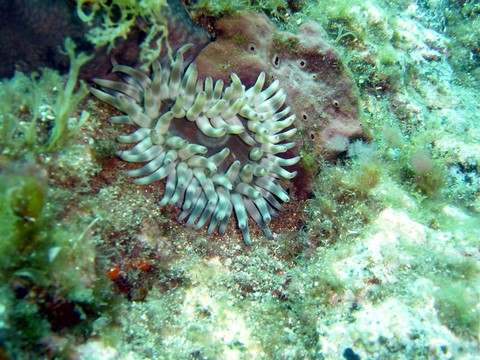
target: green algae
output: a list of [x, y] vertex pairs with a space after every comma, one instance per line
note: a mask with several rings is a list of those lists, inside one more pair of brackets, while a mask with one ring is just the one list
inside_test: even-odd
[[48, 194], [47, 175], [46, 170], [34, 163], [33, 157], [29, 156], [24, 160], [10, 163], [8, 167], [0, 176], [0, 198], [2, 205], [0, 209], [0, 230], [4, 235], [0, 240], [0, 268], [1, 292], [0, 301], [3, 307], [3, 314], [0, 329], [3, 333], [8, 328], [3, 345], [5, 350], [13, 356], [22, 356], [26, 353], [41, 354], [45, 347], [39, 346], [41, 339], [65, 328], [69, 328], [73, 334], [91, 330], [93, 321], [101, 315], [107, 315], [114, 298], [102, 278], [97, 279], [94, 265], [96, 252], [89, 227], [80, 231], [72, 226], [58, 225], [61, 214], [61, 210]]
[[[86, 84], [78, 81], [79, 69], [91, 58], [83, 53], [76, 52], [74, 42], [67, 37], [64, 50], [70, 59], [70, 70], [66, 76], [61, 76], [57, 70], [43, 68], [29, 75], [17, 72], [13, 78], [0, 82], [0, 118], [1, 144], [0, 163], [2, 170], [0, 174], [0, 231], [3, 235], [0, 241], [1, 314], [0, 319], [0, 331], [3, 337], [2, 350], [13, 357], [42, 356], [46, 350], [46, 344], [41, 345], [43, 340], [66, 328], [79, 335], [91, 331], [93, 322], [101, 316], [106, 316], [114, 299], [104, 278], [97, 279], [95, 265], [96, 251], [90, 230], [98, 220], [94, 218], [65, 222], [62, 202], [57, 199], [62, 190], [51, 177], [74, 179], [79, 168], [74, 166], [80, 145], [78, 138], [90, 115], [88, 111], [79, 109], [79, 105], [88, 93]], [[67, 154], [72, 157], [67, 161], [75, 171], [67, 176], [61, 158]], [[75, 191], [69, 190], [65, 199], [69, 199]]]
[[145, 28], [146, 36], [140, 44], [140, 52], [139, 59], [144, 70], [148, 70], [153, 62], [160, 57], [162, 50], [165, 46], [169, 56], [174, 55], [167, 40], [168, 36], [167, 18], [160, 11], [167, 6], [167, 0], [144, 0], [139, 2], [128, 0], [115, 0], [111, 1], [103, 0], [93, 2], [88, 0], [76, 0], [77, 12], [80, 19], [91, 27], [85, 37], [91, 43], [98, 49], [107, 46], [108, 50], [112, 50], [115, 44], [118, 39], [126, 39], [134, 26], [143, 23]]
[[424, 277], [430, 279], [435, 285], [435, 291], [431, 294], [435, 301], [435, 307], [438, 312], [440, 321], [448, 328], [458, 335], [473, 339], [477, 334], [480, 315], [477, 305], [479, 293], [478, 289], [473, 285], [480, 274], [480, 267], [478, 263], [469, 257], [465, 257], [460, 254], [445, 254], [440, 251], [426, 247], [409, 245], [404, 249], [413, 256], [414, 261], [410, 264], [415, 271], [417, 277]]
[[447, 286], [441, 288], [436, 294], [436, 298], [435, 307], [439, 313], [439, 317], [443, 324], [457, 334], [461, 336], [465, 336], [473, 338], [478, 335], [478, 324], [480, 320], [479, 310], [477, 309], [478, 293], [470, 289], [465, 287], [465, 283], [456, 283], [452, 284], [449, 282]]
[[37, 153], [48, 153], [62, 148], [79, 130], [88, 119], [90, 114], [86, 111], [82, 111], [78, 118], [72, 118], [73, 113], [88, 93], [85, 83], [77, 84], [79, 69], [91, 58], [83, 53], [75, 54], [75, 45], [71, 39], [67, 38], [65, 42], [65, 50], [70, 59], [70, 70], [66, 81], [57, 71], [47, 68], [41, 69], [39, 73], [34, 73], [29, 76], [18, 72], [12, 79], [2, 81], [0, 88], [0, 130], [1, 136], [0, 143], [2, 150], [1, 156], [6, 159], [19, 158], [30, 152]]
[[218, 18], [222, 16], [241, 12], [254, 11], [263, 12], [271, 17], [282, 21], [287, 18], [290, 5], [287, 0], [236, 0], [232, 1], [226, 0], [198, 0], [193, 6], [194, 9], [200, 10], [213, 16]]
[[[444, 205], [450, 202], [475, 209], [473, 203], [478, 197], [478, 167], [472, 146], [466, 154], [446, 153], [438, 147], [445, 139], [445, 123], [423, 116], [439, 105], [433, 102], [421, 109], [411, 107], [417, 89], [425, 98], [429, 95], [421, 88], [440, 87], [439, 79], [419, 85], [426, 75], [421, 68], [404, 61], [402, 51], [405, 43], [391, 21], [393, 47], [386, 45], [387, 36], [379, 36], [379, 43], [366, 50], [387, 27], [377, 25], [371, 34], [366, 30], [358, 31], [358, 25], [339, 3], [329, 29], [334, 39], [340, 26], [359, 35], [344, 37], [339, 41], [362, 94], [362, 105], [367, 113], [365, 124], [375, 145], [363, 141], [350, 145], [345, 155], [335, 163], [325, 163], [304, 148], [301, 167], [315, 176], [315, 196], [307, 204], [308, 221], [302, 231], [279, 235], [274, 243], [259, 239], [251, 249], [236, 248], [237, 240], [235, 232], [222, 239], [206, 239], [182, 230], [155, 207], [155, 189], [132, 189], [122, 179], [102, 183], [98, 193], [88, 194], [91, 180], [99, 180], [91, 173], [76, 174], [78, 167], [59, 177], [62, 183], [82, 184], [86, 195], [70, 189], [49, 188], [54, 197], [45, 196], [44, 182], [17, 174], [17, 185], [4, 189], [2, 199], [12, 204], [1, 220], [7, 230], [14, 233], [11, 218], [26, 224], [33, 217], [40, 228], [32, 230], [36, 235], [45, 232], [51, 239], [46, 248], [54, 249], [63, 246], [53, 264], [47, 263], [49, 273], [61, 274], [62, 269], [86, 264], [85, 258], [121, 258], [127, 247], [129, 255], [139, 252], [134, 243], [150, 241], [150, 254], [161, 252], [159, 282], [142, 302], [124, 304], [123, 329], [115, 329], [107, 312], [101, 317], [106, 323], [86, 321], [85, 334], [101, 333], [100, 338], [129, 355], [141, 357], [183, 357], [212, 358], [224, 356], [286, 358], [328, 358], [331, 353], [326, 340], [331, 324], [344, 318], [343, 333], [350, 346], [365, 357], [378, 355], [370, 339], [365, 339], [362, 332], [349, 333], [349, 326], [359, 322], [357, 316], [364, 307], [397, 298], [416, 310], [431, 301], [442, 325], [459, 337], [466, 352], [470, 349], [468, 341], [476, 336], [478, 290], [471, 287], [479, 277], [475, 253], [469, 248], [476, 243], [475, 234], [463, 235], [461, 229], [475, 229], [477, 218], [466, 221], [459, 213], [446, 217]], [[384, 208], [402, 209], [430, 231], [431, 241], [414, 244], [385, 244], [381, 251], [386, 264], [401, 264], [383, 279], [378, 258], [357, 265], [354, 261], [372, 235], [369, 230]], [[7, 324], [18, 323], [32, 345], [50, 331], [51, 324], [36, 303], [10, 298], [4, 302], [12, 315]], [[426, 322], [407, 341], [398, 343], [382, 334], [382, 351], [393, 350], [425, 357], [432, 356], [434, 349], [426, 334], [435, 317], [427, 313]], [[78, 285], [78, 276], [72, 270], [65, 279], [54, 279], [67, 285], [61, 293], [87, 310], [101, 303], [110, 285], [103, 282], [93, 289]], [[99, 220], [92, 225], [101, 235], [102, 251], [86, 239], [80, 226], [60, 217], [61, 206], [80, 203], [80, 213], [100, 215]], [[112, 143], [104, 140], [94, 145], [94, 162], [84, 166], [112, 167]], [[16, 268], [16, 276], [42, 286], [48, 283], [36, 267]], [[86, 241], [67, 257], [69, 261], [59, 261], [59, 256], [68, 253], [67, 243], [77, 236]], [[445, 355], [463, 352], [451, 338], [444, 346]], [[427, 149], [430, 155], [426, 157], [426, 172], [412, 160]], [[416, 285], [422, 281], [432, 284], [430, 293], [418, 295]], [[471, 143], [474, 135], [471, 126], [465, 125], [465, 143]], [[442, 232], [458, 234], [441, 244]], [[79, 326], [69, 326], [64, 330], [78, 336]], [[368, 52], [372, 61], [368, 61], [357, 49]], [[476, 107], [467, 104], [464, 118]], [[56, 216], [49, 215], [50, 207], [58, 207]], [[343, 269], [352, 271], [347, 278], [341, 276]], [[161, 227], [158, 231], [148, 231], [148, 225]], [[17, 250], [4, 244], [5, 253]], [[452, 167], [461, 169], [452, 178]], [[44, 258], [49, 251], [42, 250], [38, 255]], [[64, 228], [53, 228], [60, 221]], [[141, 283], [140, 275], [131, 279]], [[410, 88], [411, 81], [416, 82], [416, 88]], [[84, 231], [89, 224], [83, 218]], [[333, 344], [343, 350], [341, 342]]]

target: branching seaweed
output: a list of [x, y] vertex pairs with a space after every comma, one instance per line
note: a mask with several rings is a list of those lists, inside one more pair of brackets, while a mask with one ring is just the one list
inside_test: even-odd
[[162, 42], [166, 43], [168, 54], [171, 58], [172, 52], [167, 41], [168, 33], [167, 21], [161, 10], [167, 6], [167, 0], [142, 0], [138, 1], [128, 0], [97, 0], [93, 1], [87, 0], [77, 0], [77, 13], [80, 19], [92, 27], [86, 35], [87, 40], [91, 42], [97, 49], [107, 45], [109, 50], [114, 48], [116, 40], [120, 38], [126, 39], [133, 27], [142, 23], [146, 25], [146, 36], [144, 41], [140, 45], [140, 61], [143, 65], [144, 69], [148, 69], [154, 60], [159, 58], [162, 50]]
[[66, 83], [62, 76], [55, 70], [44, 68], [30, 75], [17, 72], [13, 78], [0, 83], [0, 138], [1, 154], [11, 159], [22, 157], [28, 152], [40, 153], [51, 152], [60, 148], [73, 136], [88, 119], [90, 114], [86, 111], [82, 111], [80, 117], [74, 126], [69, 126], [70, 118], [80, 102], [89, 93], [86, 85], [81, 81], [76, 91], [79, 69], [91, 58], [83, 53], [75, 55], [75, 43], [68, 37], [65, 42], [65, 52], [70, 58], [70, 69]]
[[78, 91], [74, 92], [75, 86], [77, 82], [79, 70], [83, 64], [92, 58], [81, 52], [77, 57], [75, 54], [75, 43], [69, 38], [67, 38], [65, 44], [66, 53], [69, 57], [70, 61], [70, 70], [68, 75], [68, 79], [63, 90], [59, 92], [54, 105], [55, 123], [51, 136], [48, 142], [47, 151], [51, 151], [58, 147], [62, 146], [72, 136], [76, 133], [89, 117], [89, 113], [85, 111], [82, 112], [77, 124], [72, 129], [68, 129], [68, 119], [79, 103], [89, 92], [86, 84], [80, 81], [80, 87]]

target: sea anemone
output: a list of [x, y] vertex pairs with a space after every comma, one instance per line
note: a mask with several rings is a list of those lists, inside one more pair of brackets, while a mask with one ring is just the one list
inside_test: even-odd
[[276, 179], [292, 179], [297, 173], [287, 171], [282, 167], [294, 165], [299, 161], [299, 157], [278, 157], [295, 146], [294, 142], [284, 142], [292, 137], [297, 130], [292, 126], [296, 115], [289, 115], [290, 107], [284, 107], [286, 95], [277, 80], [262, 91], [266, 75], [261, 73], [253, 86], [246, 91], [237, 75], [231, 73], [231, 84], [225, 88], [222, 79], [215, 82], [209, 77], [199, 81], [195, 63], [185, 66], [184, 53], [192, 46], [188, 44], [180, 48], [173, 59], [165, 58], [154, 63], [151, 77], [136, 69], [114, 63], [112, 71], [121, 75], [122, 82], [98, 79], [94, 80], [103, 90], [91, 89], [95, 96], [126, 114], [121, 116], [115, 116], [110, 119], [113, 123], [136, 125], [138, 129], [129, 135], [117, 137], [120, 143], [135, 144], [131, 149], [119, 152], [119, 156], [123, 161], [145, 163], [143, 167], [125, 172], [128, 176], [137, 177], [135, 184], [147, 184], [166, 178], [164, 193], [159, 205], [176, 204], [182, 211], [177, 220], [181, 221], [197, 230], [209, 221], [208, 234], [212, 233], [218, 224], [220, 234], [224, 233], [233, 211], [246, 244], [251, 244], [248, 222], [248, 215], [258, 224], [269, 239], [273, 239], [273, 235], [267, 224], [278, 210], [283, 210], [281, 202], [289, 202], [289, 196]]

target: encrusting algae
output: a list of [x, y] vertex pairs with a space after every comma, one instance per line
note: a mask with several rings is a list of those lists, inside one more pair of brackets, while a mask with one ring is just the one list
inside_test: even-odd
[[[2, 48], [0, 103], [0, 277], [0, 357], [11, 358], [260, 358], [352, 359], [389, 358], [475, 359], [479, 346], [479, 274], [480, 134], [478, 130], [478, 43], [478, 7], [473, 0], [457, 3], [326, 1], [292, 3], [281, 1], [193, 1], [184, 6], [179, 1], [13, 1], [1, 5], [0, 37], [4, 44], [28, 45], [19, 59], [10, 47]], [[63, 36], [37, 36], [32, 29], [60, 32]], [[23, 24], [31, 45], [19, 36], [16, 20]], [[179, 217], [189, 226], [206, 230], [191, 231], [175, 221]], [[43, 55], [46, 43], [52, 51], [48, 59]], [[128, 162], [145, 163], [136, 170]]]

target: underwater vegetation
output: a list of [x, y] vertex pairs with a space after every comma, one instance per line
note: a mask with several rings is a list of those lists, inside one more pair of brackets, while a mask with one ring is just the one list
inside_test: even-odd
[[192, 7], [195, 10], [207, 13], [215, 17], [220, 17], [234, 13], [251, 11], [263, 12], [275, 19], [285, 20], [289, 17], [288, 12], [291, 7], [298, 10], [298, 7], [302, 5], [304, 1], [299, 1], [298, 4], [294, 2], [290, 2], [286, 0], [238, 0], [234, 1], [218, 0], [199, 0], [194, 3]]
[[[115, 46], [115, 42], [119, 39], [126, 39], [129, 34], [138, 23], [138, 21], [143, 21], [148, 28], [148, 34], [146, 38], [140, 45], [140, 62], [148, 67], [154, 60], [159, 58], [162, 48], [162, 44], [168, 36], [167, 20], [161, 12], [167, 5], [167, 0], [153, 0], [141, 1], [138, 5], [136, 2], [119, 0], [108, 1], [104, 0], [99, 1], [79, 0], [77, 3], [77, 13], [79, 18], [90, 27], [88, 31], [85, 35], [86, 39], [97, 48], [102, 48], [107, 45], [107, 51], [112, 50]], [[153, 42], [156, 46], [151, 46]]]
[[[0, 231], [3, 235], [0, 239], [0, 279], [1, 295], [0, 334], [2, 351], [13, 357], [33, 356], [47, 353], [49, 348], [56, 348], [55, 352], [60, 354], [63, 345], [47, 344], [47, 338], [66, 328], [80, 335], [92, 331], [92, 324], [102, 313], [106, 314], [114, 297], [106, 285], [107, 279], [95, 277], [96, 250], [93, 244], [90, 229], [98, 219], [79, 221], [74, 225], [62, 222], [65, 204], [58, 201], [61, 189], [58, 185], [52, 193], [53, 179], [65, 169], [57, 154], [64, 152], [75, 154], [71, 147], [74, 139], [78, 140], [82, 127], [89, 119], [89, 111], [77, 109], [88, 93], [86, 84], [77, 80], [80, 68], [91, 58], [84, 53], [75, 51], [75, 43], [67, 37], [64, 50], [70, 61], [70, 70], [65, 78], [56, 69], [42, 68], [30, 74], [17, 72], [13, 78], [1, 80], [0, 121], [1, 140], [0, 167]], [[80, 256], [83, 260], [81, 265], [75, 262]]]
[[[0, 114], [3, 120], [0, 124], [1, 140], [0, 144], [2, 148], [1, 158], [5, 161], [5, 159], [19, 158], [29, 152], [38, 153], [50, 152], [62, 147], [80, 128], [89, 119], [89, 114], [86, 110], [81, 112], [79, 119], [70, 119], [71, 115], [76, 109], [78, 105], [89, 92], [85, 83], [80, 83], [80, 87], [76, 89], [78, 76], [81, 66], [91, 58], [83, 53], [75, 55], [75, 45], [71, 39], [67, 38], [65, 42], [65, 51], [68, 55], [71, 63], [66, 83], [57, 71], [47, 68], [41, 69], [39, 73], [28, 75], [18, 72], [14, 80], [4, 80], [0, 89], [1, 99]], [[29, 113], [30, 117], [27, 121], [19, 121], [20, 112]]]
[[[2, 202], [0, 227], [3, 234], [0, 243], [0, 249], [2, 256], [0, 260], [1, 302], [2, 306], [0, 335], [3, 350], [13, 357], [22, 357], [26, 354], [45, 354], [53, 344], [47, 345], [46, 339], [54, 333], [67, 329], [79, 335], [91, 332], [93, 323], [102, 313], [106, 314], [115, 298], [106, 286], [107, 280], [95, 276], [95, 249], [92, 242], [89, 228], [72, 234], [72, 229], [57, 223], [60, 209], [47, 209], [51, 202], [48, 195], [48, 178], [46, 170], [35, 164], [33, 158], [27, 156], [25, 160], [12, 163], [0, 174], [1, 181], [0, 196]], [[81, 256], [84, 259], [80, 265], [75, 259]]]
[[[479, 282], [480, 136], [478, 129], [478, 6], [475, 1], [243, 1], [169, 1], [81, 0], [65, 3], [82, 34], [64, 42], [63, 52], [71, 65], [68, 74], [65, 60], [57, 69], [39, 68], [0, 80], [0, 234], [0, 287], [0, 358], [275, 358], [355, 359], [390, 358], [474, 359], [478, 352]], [[261, 161], [275, 187], [258, 189], [252, 169], [225, 163], [234, 156], [254, 167]], [[229, 143], [243, 125], [259, 150], [248, 153], [244, 140]], [[271, 117], [266, 133], [254, 113], [264, 108]], [[31, 0], [40, 15], [55, 2]], [[207, 231], [190, 231], [175, 220], [180, 216], [194, 228], [206, 225]], [[213, 108], [226, 118], [200, 121], [201, 113], [213, 115]], [[181, 208], [189, 190], [199, 205]], [[118, 153], [115, 137], [124, 131], [133, 131], [117, 138], [128, 142]], [[180, 128], [176, 127], [164, 114], [182, 116]], [[194, 155], [180, 136], [200, 145]], [[263, 97], [259, 104], [246, 106], [242, 101], [253, 101], [249, 94]], [[51, 13], [31, 20], [46, 19], [43, 28], [51, 28]], [[274, 154], [284, 143], [295, 142], [296, 147]], [[87, 93], [90, 84], [103, 90], [92, 90], [102, 101]], [[236, 223], [250, 229], [248, 236], [236, 229]], [[143, 186], [134, 185], [126, 174], [134, 175]], [[147, 163], [133, 171], [131, 161]], [[219, 101], [207, 109], [209, 96]], [[162, 102], [153, 101], [153, 94], [161, 94]], [[113, 56], [113, 74], [106, 74]], [[186, 53], [181, 45], [195, 43]], [[254, 120], [238, 119], [248, 113]]]

